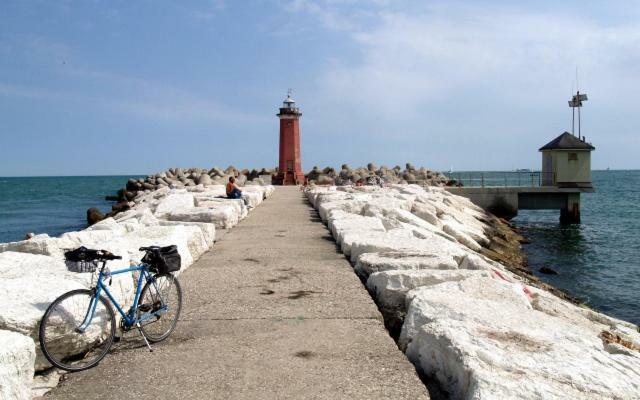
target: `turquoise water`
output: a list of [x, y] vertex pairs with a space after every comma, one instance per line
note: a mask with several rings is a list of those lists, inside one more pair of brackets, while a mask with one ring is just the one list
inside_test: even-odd
[[[640, 171], [595, 171], [593, 175], [596, 193], [582, 195], [582, 225], [561, 226], [558, 222], [559, 211], [522, 211], [513, 222], [532, 243], [524, 246], [532, 270], [544, 280], [584, 301], [593, 307], [616, 317], [640, 324]], [[101, 176], [97, 177], [60, 177], [0, 178], [0, 242], [21, 240], [27, 232], [46, 233], [57, 235], [67, 231], [81, 229], [86, 226], [86, 209], [96, 207], [105, 212], [109, 211], [112, 203], [104, 200], [104, 195], [113, 194], [126, 183], [130, 176]], [[544, 275], [537, 273], [540, 266], [548, 266], [558, 271], [560, 275]]]
[[[581, 224], [565, 226], [559, 225], [559, 211], [521, 211], [513, 222], [532, 243], [523, 246], [528, 257], [529, 265], [533, 272], [545, 281], [579, 298], [594, 308], [617, 317], [640, 325], [640, 171], [593, 171], [593, 181], [597, 192], [581, 195]], [[545, 275], [538, 272], [540, 266], [548, 266], [557, 271], [560, 275]]]
[[86, 227], [86, 210], [91, 207], [95, 207], [104, 212], [110, 211], [112, 202], [108, 202], [104, 199], [105, 195], [114, 195], [116, 191], [125, 185], [130, 176], [93, 176], [89, 177], [30, 177], [10, 178], [0, 177], [0, 242], [22, 240], [27, 232], [44, 233], [51, 235], [59, 235], [68, 231], [81, 229]]

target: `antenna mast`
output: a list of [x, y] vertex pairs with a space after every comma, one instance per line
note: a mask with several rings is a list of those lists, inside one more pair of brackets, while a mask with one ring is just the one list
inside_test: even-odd
[[587, 101], [588, 99], [585, 93], [581, 94], [579, 90], [578, 74], [578, 70], [576, 66], [576, 90], [577, 88], [576, 94], [572, 96], [572, 99], [568, 103], [572, 110], [572, 133], [575, 137], [575, 109], [578, 108], [578, 129], [579, 131], [578, 138], [581, 138], [581, 119], [580, 110], [583, 105], [583, 101]]

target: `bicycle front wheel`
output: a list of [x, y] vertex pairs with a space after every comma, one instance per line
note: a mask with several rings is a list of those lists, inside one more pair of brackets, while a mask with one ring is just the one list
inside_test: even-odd
[[151, 342], [158, 342], [167, 338], [175, 328], [181, 311], [182, 301], [182, 293], [180, 285], [176, 277], [169, 273], [165, 274], [158, 274], [149, 279], [143, 288], [140, 297], [137, 316], [141, 323], [141, 329], [146, 337]]
[[68, 292], [57, 298], [47, 309], [40, 324], [39, 335], [40, 344], [43, 354], [52, 365], [73, 372], [88, 369], [98, 364], [107, 353], [112, 345], [116, 329], [115, 316], [112, 308], [104, 298], [97, 298], [92, 290], [80, 289]]

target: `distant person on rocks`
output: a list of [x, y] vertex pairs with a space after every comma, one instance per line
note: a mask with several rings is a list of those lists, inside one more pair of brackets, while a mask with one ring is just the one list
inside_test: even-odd
[[242, 192], [240, 188], [236, 185], [234, 177], [230, 177], [229, 180], [228, 184], [226, 186], [226, 193], [228, 198], [234, 199], [238, 199], [242, 198]]

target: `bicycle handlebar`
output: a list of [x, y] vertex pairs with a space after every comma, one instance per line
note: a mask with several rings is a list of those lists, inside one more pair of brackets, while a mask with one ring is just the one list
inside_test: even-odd
[[123, 258], [120, 256], [115, 255], [110, 252], [105, 250], [101, 250], [102, 254], [103, 253], [100, 257], [100, 259], [107, 260], [118, 260]]
[[141, 247], [140, 246], [139, 251], [155, 251], [160, 249], [162, 247], [158, 246], [150, 246], [146, 247]]

